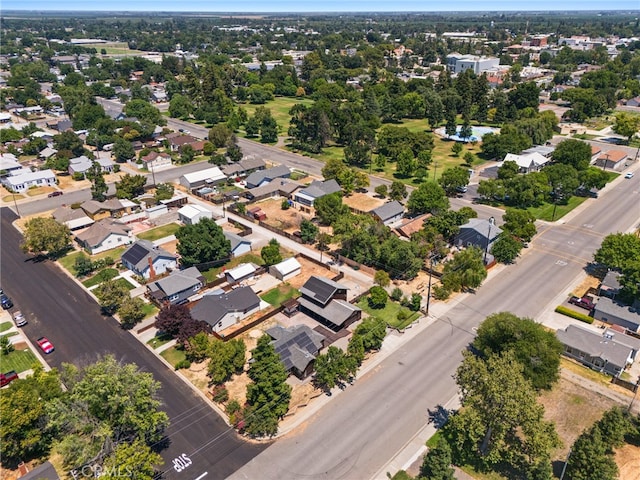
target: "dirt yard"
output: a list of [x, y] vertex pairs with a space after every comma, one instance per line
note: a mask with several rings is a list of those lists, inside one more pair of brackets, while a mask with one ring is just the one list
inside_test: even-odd
[[619, 476], [620, 480], [640, 480], [640, 447], [633, 445], [627, 444], [616, 451], [615, 459], [619, 469]]
[[601, 281], [597, 278], [592, 276], [588, 276], [573, 290], [573, 294], [579, 297], [586, 295], [591, 288], [597, 290]]
[[348, 196], [343, 197], [343, 203], [347, 205], [352, 208], [359, 210], [363, 212], [368, 212], [384, 204], [385, 200], [384, 199], [376, 198], [370, 195], [363, 193], [355, 192]]
[[616, 402], [595, 392], [590, 391], [565, 379], [561, 378], [555, 388], [550, 392], [543, 393], [539, 399], [545, 408], [545, 419], [555, 422], [557, 431], [564, 445], [555, 452], [554, 459], [561, 460], [565, 459], [569, 449], [578, 436], [586, 429], [590, 427], [601, 417], [604, 412], [617, 404]]
[[310, 220], [312, 216], [294, 208], [290, 208], [286, 210], [282, 210], [281, 206], [282, 200], [278, 198], [276, 199], [268, 199], [256, 203], [255, 206], [259, 207], [265, 212], [267, 217], [265, 221], [268, 225], [275, 227], [290, 233], [299, 230], [301, 221], [304, 219]]
[[335, 273], [312, 262], [302, 257], [297, 257], [298, 262], [301, 264], [302, 268], [300, 274], [288, 280], [288, 283], [293, 287], [299, 289], [310, 277], [314, 275], [331, 278], [335, 276]]

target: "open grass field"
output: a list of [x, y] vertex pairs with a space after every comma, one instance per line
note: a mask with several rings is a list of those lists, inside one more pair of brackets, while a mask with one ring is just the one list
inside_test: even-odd
[[[410, 324], [420, 316], [419, 312], [413, 312], [390, 299], [389, 298], [384, 308], [380, 309], [373, 309], [369, 304], [367, 296], [361, 298], [357, 305], [370, 316], [382, 319], [390, 326], [401, 330]], [[406, 311], [408, 317], [404, 320], [398, 320], [398, 313], [402, 310]]]
[[7, 355], [2, 355], [1, 357], [2, 369], [4, 372], [13, 370], [14, 372], [20, 373], [30, 369], [38, 362], [35, 356], [27, 346], [23, 349], [17, 349]]
[[259, 297], [268, 303], [276, 307], [280, 306], [284, 302], [294, 297], [298, 297], [300, 294], [300, 292], [287, 283], [284, 283], [262, 295]]
[[177, 223], [171, 223], [139, 233], [136, 236], [140, 239], [151, 241], [154, 241], [175, 234], [180, 227]]
[[126, 42], [109, 42], [105, 43], [83, 44], [84, 47], [91, 48], [95, 48], [99, 54], [104, 50], [107, 55], [132, 55], [143, 54], [148, 53], [142, 51], [130, 49]]
[[264, 105], [246, 104], [241, 105], [247, 112], [249, 116], [252, 116], [257, 108], [261, 106], [265, 107], [271, 110], [271, 114], [278, 124], [279, 135], [282, 135], [286, 136], [288, 131], [291, 117], [289, 113], [292, 106], [299, 103], [303, 104], [307, 106], [311, 105], [314, 101], [309, 98], [276, 97], [273, 101], [268, 102]]

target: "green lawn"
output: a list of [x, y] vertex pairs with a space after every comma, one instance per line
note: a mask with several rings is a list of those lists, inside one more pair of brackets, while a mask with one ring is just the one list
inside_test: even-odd
[[[74, 251], [59, 259], [58, 262], [75, 277], [77, 273], [74, 266], [76, 260], [81, 254], [87, 255], [87, 253], [82, 251]], [[127, 248], [125, 245], [111, 250], [90, 256], [90, 260], [94, 261], [108, 257], [112, 258], [116, 263], [119, 262], [121, 256]]]
[[273, 101], [268, 102], [264, 105], [244, 104], [239, 105], [246, 110], [249, 116], [253, 115], [257, 107], [265, 107], [271, 110], [272, 117], [275, 119], [278, 125], [279, 135], [286, 135], [290, 125], [290, 117], [289, 112], [292, 106], [299, 103], [309, 106], [313, 104], [313, 100], [309, 98], [276, 97]]
[[171, 336], [167, 334], [159, 334], [161, 335], [157, 335], [148, 341], [147, 344], [148, 345], [155, 349], [156, 349], [172, 340]]
[[145, 303], [142, 308], [142, 310], [145, 314], [145, 318], [147, 318], [156, 314], [159, 310], [156, 306], [150, 303]]
[[280, 306], [284, 302], [291, 298], [300, 296], [300, 292], [296, 289], [291, 286], [287, 283], [284, 283], [262, 295], [259, 297], [268, 303], [274, 306]]
[[539, 207], [531, 207], [527, 209], [530, 212], [538, 219], [548, 221], [554, 221], [559, 219], [565, 215], [585, 201], [588, 197], [571, 196], [566, 205], [557, 204], [555, 215], [553, 215], [554, 205], [549, 203], [546, 203]]
[[264, 262], [261, 256], [251, 253], [246, 254], [232, 259], [223, 266], [210, 269], [200, 273], [206, 278], [208, 282], [212, 282], [216, 279], [218, 274], [224, 269], [227, 270], [243, 263], [251, 263], [262, 266]]
[[[384, 320], [388, 325], [395, 328], [402, 329], [409, 325], [420, 316], [420, 312], [412, 312], [408, 309], [400, 305], [400, 304], [389, 299], [383, 309], [375, 309], [371, 308], [368, 301], [368, 297], [364, 296], [357, 304], [361, 309], [370, 315]], [[403, 321], [399, 321], [397, 317], [398, 313], [402, 310], [408, 311], [409, 315], [407, 319]]]
[[0, 362], [2, 366], [2, 371], [5, 372], [13, 370], [19, 373], [23, 372], [32, 368], [38, 361], [33, 353], [28, 348], [24, 350], [15, 350], [7, 355], [2, 355], [0, 358]]
[[125, 278], [120, 278], [114, 281], [117, 283], [125, 287], [127, 290], [131, 290], [135, 288], [136, 287]]
[[170, 223], [141, 233], [137, 235], [138, 238], [143, 240], [154, 241], [175, 234], [180, 227], [181, 226], [175, 223]]
[[92, 277], [88, 279], [83, 281], [82, 283], [86, 288], [90, 288], [103, 282], [114, 278], [118, 276], [119, 272], [116, 268], [105, 268], [96, 274]]
[[186, 359], [186, 354], [183, 349], [179, 349], [175, 347], [168, 348], [159, 354], [166, 360], [174, 367], [181, 361]]
[[4, 332], [13, 327], [13, 323], [10, 321], [6, 321], [8, 322], [4, 322], [0, 323], [0, 332]]

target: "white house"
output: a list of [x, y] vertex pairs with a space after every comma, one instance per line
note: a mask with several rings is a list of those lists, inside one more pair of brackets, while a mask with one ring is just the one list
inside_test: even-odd
[[178, 211], [178, 215], [179, 219], [183, 224], [188, 225], [193, 225], [198, 223], [202, 218], [213, 219], [213, 212], [199, 205], [195, 204], [189, 204], [182, 207]]
[[194, 172], [185, 174], [180, 177], [180, 184], [189, 189], [198, 188], [207, 185], [215, 185], [225, 181], [227, 177], [222, 172], [218, 167], [214, 167]]
[[277, 264], [273, 265], [269, 268], [269, 273], [276, 278], [282, 281], [285, 281], [301, 273], [301, 266], [295, 257], [291, 257]]
[[161, 248], [154, 245], [152, 242], [144, 240], [138, 240], [127, 249], [121, 256], [121, 261], [124, 266], [136, 274], [146, 279], [153, 278], [166, 272], [177, 268], [177, 257]]
[[27, 191], [30, 187], [55, 186], [56, 184], [56, 177], [52, 170], [47, 169], [34, 172], [24, 172], [17, 175], [8, 176], [2, 179], [2, 183], [8, 188], [15, 192], [20, 193]]
[[77, 235], [76, 239], [80, 245], [93, 255], [124, 245], [128, 245], [132, 242], [131, 227], [118, 223], [116, 223], [109, 219], [103, 219], [95, 223], [85, 230]]
[[522, 155], [512, 154], [507, 154], [504, 158], [503, 163], [510, 161], [514, 162], [518, 165], [519, 169], [522, 173], [527, 173], [535, 171], [538, 171], [548, 163], [551, 159], [535, 151], [534, 153]]
[[23, 166], [19, 162], [16, 156], [10, 153], [2, 153], [0, 156], [0, 171], [9, 173], [12, 171], [22, 170]]
[[83, 155], [69, 160], [69, 166], [68, 168], [69, 174], [80, 173], [85, 175], [88, 170], [92, 167], [95, 162], [100, 166], [102, 172], [109, 173], [113, 171], [114, 166], [114, 162], [107, 158], [99, 158], [92, 160], [87, 157]]
[[151, 151], [148, 155], [141, 157], [141, 160], [145, 166], [149, 170], [160, 170], [172, 166], [172, 159], [170, 155], [165, 152], [161, 152]]

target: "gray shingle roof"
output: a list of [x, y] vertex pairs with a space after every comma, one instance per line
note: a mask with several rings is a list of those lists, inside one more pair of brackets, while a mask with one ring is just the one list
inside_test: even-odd
[[300, 305], [315, 313], [325, 319], [338, 326], [343, 325], [351, 316], [356, 311], [360, 311], [360, 308], [342, 300], [333, 300], [331, 301], [323, 307], [320, 306], [310, 301], [303, 297], [302, 297], [298, 299]]
[[210, 325], [215, 326], [223, 317], [229, 313], [238, 312], [245, 312], [258, 307], [260, 303], [260, 299], [250, 287], [242, 287], [217, 295], [211, 294], [203, 296], [201, 300], [191, 309], [191, 314], [192, 318], [206, 322]]
[[270, 181], [276, 178], [286, 177], [291, 174], [290, 168], [282, 164], [277, 166], [269, 169], [257, 171], [250, 174], [246, 179], [246, 183], [248, 188], [256, 187], [266, 180]]
[[570, 325], [564, 330], [557, 330], [556, 335], [560, 341], [565, 345], [588, 354], [593, 357], [597, 357], [602, 359], [619, 367], [624, 367], [631, 352], [631, 348], [623, 345], [615, 341], [615, 338], [612, 339], [586, 329], [574, 325]]
[[312, 299], [322, 304], [326, 304], [339, 289], [345, 289], [348, 288], [338, 283], [326, 278], [317, 276], [311, 276], [300, 289], [301, 294], [305, 297]]
[[372, 209], [372, 213], [378, 217], [382, 222], [384, 222], [392, 218], [404, 213], [404, 206], [396, 200], [387, 203], [373, 210]]
[[335, 179], [331, 179], [323, 182], [319, 181], [314, 181], [307, 187], [300, 192], [301, 193], [313, 198], [316, 199], [329, 194], [340, 192], [343, 191]]
[[600, 313], [604, 315], [612, 315], [634, 324], [640, 325], [640, 309], [618, 303], [606, 297], [601, 297], [598, 301], [595, 307], [594, 313]]
[[190, 267], [184, 270], [174, 270], [170, 275], [159, 280], [155, 281], [148, 285], [149, 289], [152, 293], [160, 291], [164, 293], [164, 296], [169, 297], [189, 289], [191, 289], [199, 284], [204, 284], [206, 280], [204, 278], [196, 267]]
[[111, 221], [112, 220], [104, 219], [95, 223], [85, 230], [77, 235], [76, 238], [90, 247], [94, 247], [98, 245], [111, 234], [115, 234], [127, 236], [131, 229], [131, 227]]

